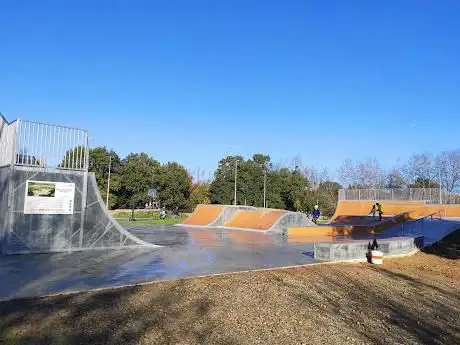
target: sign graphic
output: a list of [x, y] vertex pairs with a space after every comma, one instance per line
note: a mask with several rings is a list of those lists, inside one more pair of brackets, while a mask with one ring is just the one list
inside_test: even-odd
[[153, 197], [151, 198], [156, 198], [157, 196], [157, 190], [152, 188], [153, 189], [149, 189], [148, 192], [148, 196]]
[[44, 181], [39, 181], [27, 180], [26, 183], [24, 209], [24, 214], [73, 214], [75, 190], [75, 184], [71, 183]]

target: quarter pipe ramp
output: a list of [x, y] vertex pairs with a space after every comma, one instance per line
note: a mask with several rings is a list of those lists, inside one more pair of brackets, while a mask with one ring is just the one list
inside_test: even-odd
[[[41, 169], [36, 167], [14, 166], [0, 167], [0, 214], [5, 215], [0, 223], [0, 242], [2, 254], [40, 253], [100, 249], [143, 247], [155, 248], [160, 247], [144, 241], [129, 233], [110, 216], [100, 195], [94, 174], [80, 171]], [[24, 214], [27, 180], [49, 183], [62, 182], [74, 184], [75, 190], [73, 214]]]

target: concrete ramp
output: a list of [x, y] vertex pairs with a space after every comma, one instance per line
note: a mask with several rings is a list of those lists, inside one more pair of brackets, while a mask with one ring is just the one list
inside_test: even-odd
[[223, 225], [225, 226], [223, 227], [246, 230], [253, 230], [278, 233], [286, 233], [288, 226], [316, 226], [305, 214], [282, 210], [259, 210], [253, 211], [239, 211], [232, 220]]
[[[147, 247], [154, 248], [159, 246], [143, 241], [130, 233], [117, 222], [110, 214], [105, 206], [105, 204], [100, 195], [95, 176], [93, 173], [88, 173], [88, 184], [87, 203], [85, 217], [84, 230], [81, 237], [82, 247], [86, 249], [126, 248], [127, 247]], [[75, 248], [77, 242], [75, 238]]]
[[[0, 191], [2, 191], [0, 199], [0, 214], [5, 215], [0, 223], [0, 247], [4, 254], [14, 254], [81, 251], [95, 249], [102, 249], [140, 247], [156, 248], [157, 246], [139, 239], [128, 232], [113, 219], [108, 212], [101, 198], [94, 174], [82, 171], [78, 171], [18, 166], [0, 167]], [[24, 214], [27, 181], [50, 183], [72, 183], [75, 188], [73, 214]], [[8, 212], [8, 201], [12, 211]]]
[[223, 225], [228, 228], [236, 228], [256, 230], [269, 230], [287, 211], [277, 210], [275, 211], [240, 211], [236, 213], [235, 217], [225, 224]]
[[254, 207], [250, 206], [228, 205], [226, 205], [223, 210], [213, 223], [212, 221], [212, 223], [208, 225], [212, 227], [222, 226], [228, 222], [235, 217], [236, 214], [240, 211], [254, 211], [258, 210]]
[[183, 223], [178, 225], [199, 226], [207, 226], [212, 223], [216, 221], [219, 216], [224, 209], [225, 206], [221, 205], [205, 205], [201, 204], [196, 207], [194, 211], [189, 218], [186, 219]]

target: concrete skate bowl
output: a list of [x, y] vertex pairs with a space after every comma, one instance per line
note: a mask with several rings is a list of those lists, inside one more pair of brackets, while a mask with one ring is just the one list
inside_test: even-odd
[[309, 225], [314, 227], [314, 223], [311, 222], [306, 215], [299, 213], [281, 210], [251, 210], [249, 211], [240, 211], [228, 222], [224, 224], [224, 228], [235, 229], [265, 231], [282, 233], [290, 226], [296, 225], [301, 226]]
[[199, 227], [218, 226], [222, 226], [235, 216], [236, 213], [241, 210], [256, 210], [256, 208], [248, 206], [219, 205], [199, 204], [195, 209], [189, 218], [188, 218], [182, 223], [177, 225], [182, 226], [194, 226]]
[[[8, 167], [0, 168], [0, 189], [9, 195], [7, 199], [3, 192], [0, 201], [0, 210], [2, 214], [8, 214], [8, 205], [3, 201], [10, 199], [11, 210], [8, 222], [2, 222], [0, 232], [5, 235], [0, 240], [4, 254], [14, 254], [80, 251], [84, 250], [117, 248], [144, 247], [156, 248], [157, 246], [143, 241], [132, 235], [119, 225], [108, 213], [100, 196], [94, 175], [79, 171], [52, 169], [47, 170], [34, 167], [23, 167], [17, 166], [12, 169]], [[24, 208], [27, 180], [50, 182], [60, 182], [73, 183], [75, 187], [73, 214], [24, 214]], [[10, 188], [4, 187], [10, 184]]]

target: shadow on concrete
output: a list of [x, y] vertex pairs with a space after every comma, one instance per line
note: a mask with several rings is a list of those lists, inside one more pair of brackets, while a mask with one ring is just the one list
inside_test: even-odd
[[434, 255], [449, 259], [456, 260], [460, 259], [460, 228], [447, 236], [443, 238], [443, 239], [424, 248], [421, 250], [425, 253]]

